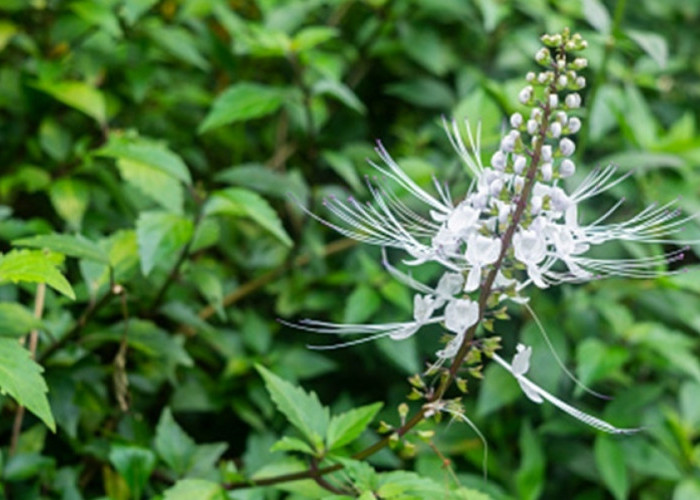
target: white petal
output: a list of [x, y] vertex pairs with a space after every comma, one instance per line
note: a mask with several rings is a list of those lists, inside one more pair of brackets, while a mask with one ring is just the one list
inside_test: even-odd
[[463, 290], [466, 292], [471, 292], [476, 290], [479, 288], [481, 275], [481, 266], [473, 266], [469, 271], [467, 280]]

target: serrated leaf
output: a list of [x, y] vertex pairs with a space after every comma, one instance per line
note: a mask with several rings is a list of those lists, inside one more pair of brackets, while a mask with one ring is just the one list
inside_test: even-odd
[[262, 117], [274, 112], [283, 104], [284, 94], [281, 89], [254, 83], [245, 82], [231, 86], [215, 99], [211, 109], [198, 129], [200, 134], [221, 126]]
[[668, 46], [664, 37], [656, 33], [633, 30], [627, 30], [627, 35], [638, 44], [640, 48], [646, 52], [662, 69], [666, 67], [668, 60]]
[[21, 405], [25, 407], [39, 418], [55, 433], [56, 428], [55, 423], [46, 395], [48, 388], [42, 374], [44, 368], [31, 359], [29, 351], [20, 345], [15, 338], [0, 338], [0, 391], [8, 394], [12, 397]]
[[141, 212], [136, 224], [137, 237], [141, 262], [141, 267], [144, 277], [148, 275], [156, 264], [163, 260], [169, 261], [173, 260], [186, 244], [192, 236], [193, 230], [193, 222], [176, 214], [164, 212]]
[[182, 186], [178, 180], [158, 170], [151, 168], [145, 164], [124, 159], [118, 159], [117, 166], [123, 179], [134, 186], [143, 194], [157, 203], [164, 208], [176, 214], [182, 214], [183, 210], [184, 196], [184, 191]]
[[61, 293], [72, 299], [75, 299], [75, 295], [70, 284], [57, 268], [57, 263], [49, 258], [49, 256], [40, 251], [26, 250], [14, 250], [4, 255], [0, 256], [0, 283], [7, 282], [17, 283], [22, 282], [45, 283]]
[[326, 436], [327, 450], [333, 450], [346, 445], [358, 438], [371, 422], [382, 407], [384, 403], [379, 402], [353, 409], [339, 415], [333, 416], [329, 424]]
[[59, 101], [82, 112], [96, 120], [99, 124], [104, 125], [106, 122], [106, 101], [104, 95], [94, 87], [84, 82], [76, 81], [48, 82], [37, 82], [34, 86], [38, 89], [50, 95]]
[[611, 437], [607, 435], [601, 434], [597, 436], [594, 448], [595, 459], [597, 468], [605, 484], [609, 490], [617, 500], [623, 500], [627, 498], [629, 490], [629, 483], [624, 454], [618, 443]]
[[184, 474], [190, 467], [192, 459], [197, 447], [195, 441], [188, 435], [181, 428], [174, 419], [169, 408], [166, 408], [162, 413], [156, 429], [156, 433], [154, 442], [155, 448], [160, 457], [180, 476]]
[[111, 137], [107, 145], [96, 151], [96, 155], [129, 161], [147, 168], [158, 170], [188, 185], [192, 184], [191, 175], [186, 165], [180, 156], [161, 144], [142, 137], [125, 137]]
[[257, 370], [263, 378], [267, 389], [278, 410], [286, 416], [290, 423], [300, 430], [310, 443], [317, 447], [322, 444], [322, 439], [326, 434], [329, 423], [329, 410], [321, 404], [314, 392], [308, 393], [302, 389], [284, 380], [260, 365], [256, 365]]
[[156, 464], [156, 456], [150, 449], [134, 446], [118, 445], [114, 445], [110, 451], [109, 456], [110, 461], [121, 476], [127, 483], [132, 498], [140, 498], [146, 484]]
[[600, 0], [583, 0], [583, 7], [582, 9], [585, 17], [589, 24], [595, 28], [596, 30], [605, 35], [610, 34], [611, 26], [611, 19], [606, 7]]
[[280, 451], [295, 451], [310, 455], [315, 455], [315, 452], [308, 443], [299, 439], [293, 437], [285, 436], [274, 444], [270, 449], [271, 452]]
[[95, 243], [80, 235], [72, 235], [55, 233], [46, 235], [39, 235], [12, 241], [13, 246], [21, 246], [42, 249], [47, 249], [67, 256], [81, 259], [85, 259], [101, 263], [108, 264], [109, 260], [107, 256]]
[[194, 499], [201, 500], [225, 500], [228, 498], [225, 494], [220, 485], [214, 482], [201, 479], [184, 479], [178, 481], [175, 485], [164, 492], [163, 500], [190, 500]]
[[85, 183], [73, 178], [63, 178], [51, 183], [49, 190], [49, 194], [51, 202], [59, 216], [67, 222], [70, 228], [76, 230], [80, 230], [83, 218], [87, 209], [89, 201], [89, 188]]
[[292, 241], [283, 227], [278, 215], [264, 198], [252, 191], [240, 188], [229, 188], [214, 192], [204, 208], [204, 214], [209, 215], [223, 214], [234, 216], [244, 216], [249, 217], [271, 233], [287, 246], [292, 246]]
[[21, 304], [8, 302], [0, 302], [0, 337], [10, 337], [15, 338], [20, 337], [35, 329], [40, 328], [43, 323]]

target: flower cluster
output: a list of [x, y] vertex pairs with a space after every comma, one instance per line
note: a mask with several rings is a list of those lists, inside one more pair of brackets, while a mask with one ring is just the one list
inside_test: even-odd
[[[451, 143], [473, 175], [472, 185], [457, 204], [447, 188], [435, 180], [436, 197], [415, 183], [379, 143], [376, 150], [383, 164], [372, 164], [381, 175], [367, 181], [373, 202], [330, 198], [323, 203], [342, 223], [336, 224], [309, 213], [345, 236], [370, 244], [401, 249], [410, 256], [403, 262], [412, 266], [434, 261], [444, 268], [444, 273], [435, 287], [421, 283], [392, 266], [385, 257], [385, 266], [391, 274], [415, 290], [413, 320], [381, 325], [347, 325], [307, 320], [295, 326], [321, 333], [370, 335], [340, 345], [348, 345], [385, 336], [398, 340], [409, 337], [427, 324], [442, 324], [451, 337], [437, 355], [440, 360], [454, 359], [468, 336], [473, 337], [479, 322], [501, 301], [527, 302], [521, 291], [531, 284], [540, 288], [567, 282], [580, 282], [606, 276], [647, 277], [658, 275], [658, 266], [682, 257], [682, 250], [648, 258], [609, 260], [586, 256], [590, 248], [616, 239], [648, 243], [678, 243], [670, 238], [686, 221], [670, 204], [649, 207], [625, 222], [607, 222], [624, 201], [614, 204], [603, 216], [585, 225], [579, 221], [578, 204], [612, 188], [627, 176], [616, 176], [615, 166], [593, 170], [569, 193], [562, 182], [577, 173], [573, 157], [576, 147], [572, 137], [582, 126], [577, 113], [582, 101], [579, 93], [587, 83], [578, 72], [587, 66], [587, 59], [574, 55], [587, 46], [580, 36], [565, 31], [561, 34], [543, 36], [544, 47], [534, 57], [543, 70], [526, 75], [527, 84], [517, 95], [524, 111], [509, 116], [509, 128], [487, 166], [482, 163], [479, 128], [474, 132], [467, 121], [464, 136], [457, 122], [444, 123]], [[427, 216], [416, 212], [390, 189], [386, 182], [395, 182], [427, 207]], [[502, 360], [498, 362], [517, 377], [526, 393], [535, 401], [538, 393], [524, 381], [524, 371], [517, 371]]]

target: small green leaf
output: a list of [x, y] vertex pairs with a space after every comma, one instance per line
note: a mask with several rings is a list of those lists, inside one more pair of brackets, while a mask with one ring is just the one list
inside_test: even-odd
[[197, 48], [197, 41], [193, 34], [181, 27], [177, 26], [170, 26], [166, 27], [152, 22], [146, 24], [145, 29], [146, 33], [164, 50], [182, 61], [203, 70], [209, 69], [209, 62], [205, 59]]
[[190, 173], [182, 158], [162, 144], [142, 137], [123, 137], [111, 136], [107, 145], [98, 150], [95, 154], [120, 160], [126, 160], [143, 168], [155, 169], [189, 185], [193, 184]]
[[222, 214], [236, 216], [248, 216], [275, 236], [283, 243], [288, 246], [292, 246], [292, 241], [283, 227], [278, 215], [264, 198], [252, 191], [240, 188], [230, 188], [214, 192], [204, 208], [204, 214], [209, 215]]
[[122, 32], [117, 17], [108, 4], [99, 0], [79, 0], [71, 3], [70, 8], [73, 12], [90, 25], [100, 29], [115, 38], [121, 38]]
[[333, 450], [346, 445], [358, 438], [371, 422], [382, 407], [384, 403], [379, 402], [353, 409], [339, 415], [333, 416], [327, 429], [326, 441], [328, 450]]
[[366, 107], [353, 91], [343, 83], [332, 79], [323, 79], [315, 83], [312, 89], [312, 93], [315, 95], [328, 95], [334, 98], [349, 108], [360, 114], [366, 114]]
[[664, 37], [656, 33], [633, 30], [627, 30], [627, 35], [638, 44], [640, 48], [646, 52], [662, 69], [666, 67], [668, 60], [668, 46]]
[[38, 417], [54, 432], [56, 428], [55, 423], [46, 395], [48, 388], [42, 374], [43, 368], [32, 359], [28, 350], [24, 348], [14, 338], [0, 338], [0, 390], [12, 396], [20, 405], [24, 406]]
[[111, 462], [127, 484], [131, 494], [131, 498], [140, 499], [145, 486], [156, 464], [156, 455], [150, 450], [142, 447], [121, 445], [113, 445], [109, 454], [109, 458]]
[[13, 23], [6, 20], [0, 20], [0, 52], [2, 52], [8, 44], [12, 38], [19, 30], [17, 26]]
[[42, 322], [37, 318], [28, 310], [20, 304], [8, 302], [0, 302], [0, 337], [21, 337], [30, 331], [41, 327]]
[[369, 319], [381, 306], [381, 297], [375, 290], [368, 286], [364, 285], [358, 285], [348, 297], [346, 302], [343, 321], [346, 323], [362, 323]]
[[94, 87], [84, 82], [76, 81], [48, 82], [44, 81], [35, 83], [36, 88], [50, 95], [59, 101], [82, 112], [96, 120], [99, 124], [104, 125], [106, 122], [106, 101], [104, 95]]
[[108, 264], [109, 260], [107, 256], [96, 244], [81, 235], [55, 234], [39, 235], [28, 238], [24, 238], [11, 242], [15, 246], [20, 246], [43, 249], [47, 249], [67, 256], [81, 259], [85, 259], [101, 263]]
[[231, 86], [216, 98], [210, 111], [198, 129], [200, 134], [215, 128], [237, 122], [246, 121], [268, 115], [276, 111], [282, 104], [284, 100], [284, 93], [281, 89], [254, 83], [245, 82]]
[[594, 450], [597, 468], [604, 482], [608, 489], [614, 496], [618, 500], [623, 500], [627, 498], [629, 490], [629, 483], [624, 454], [618, 443], [611, 437], [607, 435], [599, 434], [596, 439]]
[[57, 263], [42, 251], [18, 250], [14, 250], [4, 255], [0, 256], [0, 283], [5, 282], [24, 282], [45, 283], [71, 299], [75, 299], [75, 295], [70, 284], [57, 268]]
[[291, 50], [298, 52], [303, 52], [323, 43], [338, 36], [338, 30], [332, 27], [320, 26], [310, 26], [299, 31], [293, 38], [291, 44]]
[[51, 202], [59, 216], [66, 221], [71, 229], [78, 231], [81, 227], [83, 218], [87, 210], [89, 199], [89, 188], [84, 182], [71, 178], [62, 178], [52, 183], [49, 190], [49, 194]]
[[595, 28], [596, 30], [605, 35], [610, 34], [611, 26], [611, 18], [604, 4], [599, 0], [583, 0], [583, 7], [582, 9], [585, 17], [589, 24]]
[[200, 479], [184, 479], [178, 481], [175, 485], [164, 492], [163, 500], [190, 500], [194, 499], [201, 500], [225, 500], [228, 498], [218, 483]]
[[170, 262], [192, 237], [193, 229], [193, 222], [178, 215], [165, 212], [142, 212], [136, 223], [136, 227], [141, 267], [144, 276], [148, 275], [157, 263], [163, 260]]
[[317, 448], [322, 444], [322, 438], [326, 433], [329, 423], [329, 410], [321, 405], [315, 393], [307, 393], [302, 389], [284, 380], [260, 365], [256, 365], [257, 370], [263, 378], [267, 389], [278, 410], [286, 416], [291, 424], [298, 428], [308, 440]]
[[316, 452], [312, 449], [308, 443], [299, 439], [287, 436], [285, 436], [281, 439], [270, 448], [270, 452], [281, 451], [295, 451], [310, 455], [316, 455]]
[[194, 454], [196, 450], [196, 444], [192, 438], [184, 432], [174, 419], [169, 408], [166, 408], [162, 413], [156, 429], [155, 443], [155, 448], [161, 458], [179, 475], [183, 475], [189, 468]]

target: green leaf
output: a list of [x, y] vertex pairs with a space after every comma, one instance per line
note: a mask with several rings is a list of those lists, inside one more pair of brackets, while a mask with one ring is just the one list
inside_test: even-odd
[[208, 70], [210, 65], [197, 48], [197, 40], [190, 32], [183, 28], [178, 26], [170, 26], [166, 27], [158, 25], [154, 23], [148, 23], [145, 30], [148, 35], [164, 50], [180, 60], [203, 70]]
[[131, 498], [140, 499], [145, 486], [156, 465], [156, 455], [150, 450], [142, 447], [121, 445], [112, 445], [109, 455], [109, 459], [129, 487]]
[[52, 204], [59, 216], [67, 222], [70, 228], [77, 231], [81, 228], [83, 218], [87, 210], [89, 199], [89, 188], [84, 182], [71, 178], [61, 178], [51, 184], [49, 194]]
[[362, 192], [363, 188], [357, 169], [352, 160], [347, 157], [347, 155], [331, 150], [322, 151], [322, 159], [348, 184], [349, 184], [356, 193]]
[[640, 48], [646, 52], [663, 70], [666, 66], [668, 61], [668, 46], [664, 37], [656, 33], [634, 30], [627, 30], [627, 35], [638, 44]]
[[205, 215], [214, 215], [222, 214], [234, 216], [248, 216], [271, 233], [287, 246], [292, 246], [292, 241], [283, 227], [278, 215], [264, 198], [252, 191], [240, 188], [229, 188], [214, 192], [204, 208]]
[[153, 200], [164, 208], [174, 213], [179, 214], [183, 214], [184, 192], [183, 188], [178, 180], [159, 170], [151, 168], [145, 164], [124, 159], [119, 159], [116, 163], [122, 178], [137, 188], [143, 194]]
[[263, 378], [267, 389], [278, 410], [286, 416], [290, 423], [300, 430], [305, 437], [318, 449], [322, 443], [322, 439], [326, 434], [329, 423], [329, 410], [321, 405], [315, 393], [307, 393], [302, 389], [282, 379], [262, 366], [256, 365], [257, 370]]
[[593, 338], [587, 338], [578, 344], [576, 352], [577, 358], [577, 374], [582, 384], [587, 385], [594, 383], [599, 380], [610, 376], [616, 373], [630, 357], [629, 349], [621, 346], [609, 346], [597, 339]]
[[175, 153], [162, 144], [142, 137], [119, 137], [111, 136], [107, 145], [98, 150], [95, 154], [120, 160], [127, 160], [132, 165], [159, 171], [188, 185], [192, 184], [191, 175], [184, 161]]
[[285, 436], [273, 445], [270, 449], [271, 452], [280, 451], [295, 451], [310, 455], [315, 455], [316, 453], [306, 442], [299, 439], [287, 436]]
[[200, 479], [184, 479], [178, 481], [175, 485], [164, 492], [163, 500], [190, 500], [194, 499], [201, 500], [225, 500], [228, 498], [225, 494], [220, 485], [214, 482]]
[[338, 30], [335, 28], [323, 26], [310, 26], [299, 31], [293, 38], [291, 42], [291, 50], [297, 52], [303, 52], [323, 43], [338, 36]]
[[122, 31], [119, 25], [119, 21], [109, 5], [101, 0], [81, 0], [70, 3], [70, 9], [78, 15], [78, 16], [89, 24], [104, 31], [114, 38], [120, 38], [122, 35]]
[[81, 259], [85, 259], [100, 263], [109, 264], [108, 256], [94, 243], [81, 235], [55, 234], [39, 235], [12, 241], [13, 246], [20, 246], [43, 249], [47, 249], [67, 256]]
[[76, 81], [67, 81], [57, 82], [39, 81], [34, 86], [38, 89], [50, 95], [57, 100], [84, 113], [94, 119], [101, 125], [106, 124], [106, 101], [104, 95], [98, 90], [92, 86], [84, 82]]
[[532, 428], [529, 422], [525, 421], [521, 427], [519, 446], [522, 454], [520, 466], [516, 475], [517, 488], [519, 493], [518, 498], [525, 500], [535, 500], [539, 498], [544, 488], [545, 470], [546, 460], [539, 437]]
[[9, 394], [21, 405], [25, 407], [39, 418], [55, 433], [56, 426], [46, 395], [48, 388], [42, 374], [43, 368], [32, 359], [28, 350], [24, 348], [14, 338], [0, 338], [0, 391]]
[[2, 52], [16, 33], [19, 31], [18, 27], [13, 23], [6, 20], [0, 20], [0, 52]]
[[348, 297], [346, 302], [343, 322], [348, 323], [363, 323], [371, 317], [381, 306], [381, 297], [375, 290], [368, 286], [363, 284], [356, 287]]
[[57, 263], [42, 251], [18, 250], [14, 250], [4, 255], [0, 256], [0, 283], [7, 282], [17, 283], [22, 282], [45, 283], [61, 293], [72, 299], [75, 299], [75, 295], [70, 284], [57, 268]]
[[358, 438], [375, 417], [382, 407], [384, 403], [379, 402], [353, 409], [339, 415], [333, 416], [329, 424], [326, 436], [327, 450], [333, 450], [342, 447]]
[[608, 489], [614, 496], [618, 500], [623, 500], [627, 498], [629, 491], [629, 483], [627, 471], [625, 464], [625, 456], [617, 442], [611, 436], [600, 434], [596, 439], [594, 451], [597, 468], [604, 482]]
[[142, 212], [136, 223], [136, 228], [142, 272], [146, 277], [156, 264], [164, 260], [168, 262], [172, 261], [183, 248], [193, 235], [193, 222], [178, 215], [165, 212]]
[[611, 26], [611, 18], [604, 4], [599, 0], [583, 0], [583, 5], [582, 9], [585, 17], [589, 24], [595, 28], [596, 30], [605, 35], [610, 34]]
[[260, 84], [245, 82], [233, 85], [216, 98], [211, 109], [200, 126], [199, 133], [203, 133], [215, 128], [237, 122], [247, 121], [274, 113], [282, 104], [284, 100], [284, 93], [281, 89]]
[[40, 328], [43, 323], [37, 318], [28, 310], [20, 304], [11, 302], [0, 302], [0, 337], [20, 337], [32, 330]]
[[196, 444], [192, 438], [184, 432], [174, 419], [169, 408], [166, 408], [162, 413], [156, 429], [155, 443], [155, 448], [159, 455], [174, 471], [177, 475], [181, 476], [189, 469], [194, 454], [196, 450]]
[[332, 79], [322, 79], [315, 83], [312, 89], [312, 93], [315, 95], [328, 95], [336, 99], [344, 105], [360, 114], [366, 114], [366, 107], [353, 91], [343, 83]]
[[390, 95], [396, 96], [413, 105], [428, 108], [448, 110], [454, 106], [455, 98], [454, 94], [450, 88], [441, 80], [427, 77], [405, 80], [387, 86], [386, 93]]
[[519, 387], [517, 381], [507, 372], [494, 363], [490, 363], [486, 368], [484, 372], [484, 379], [479, 392], [477, 404], [477, 415], [483, 417], [516, 400], [522, 396], [522, 392]]

